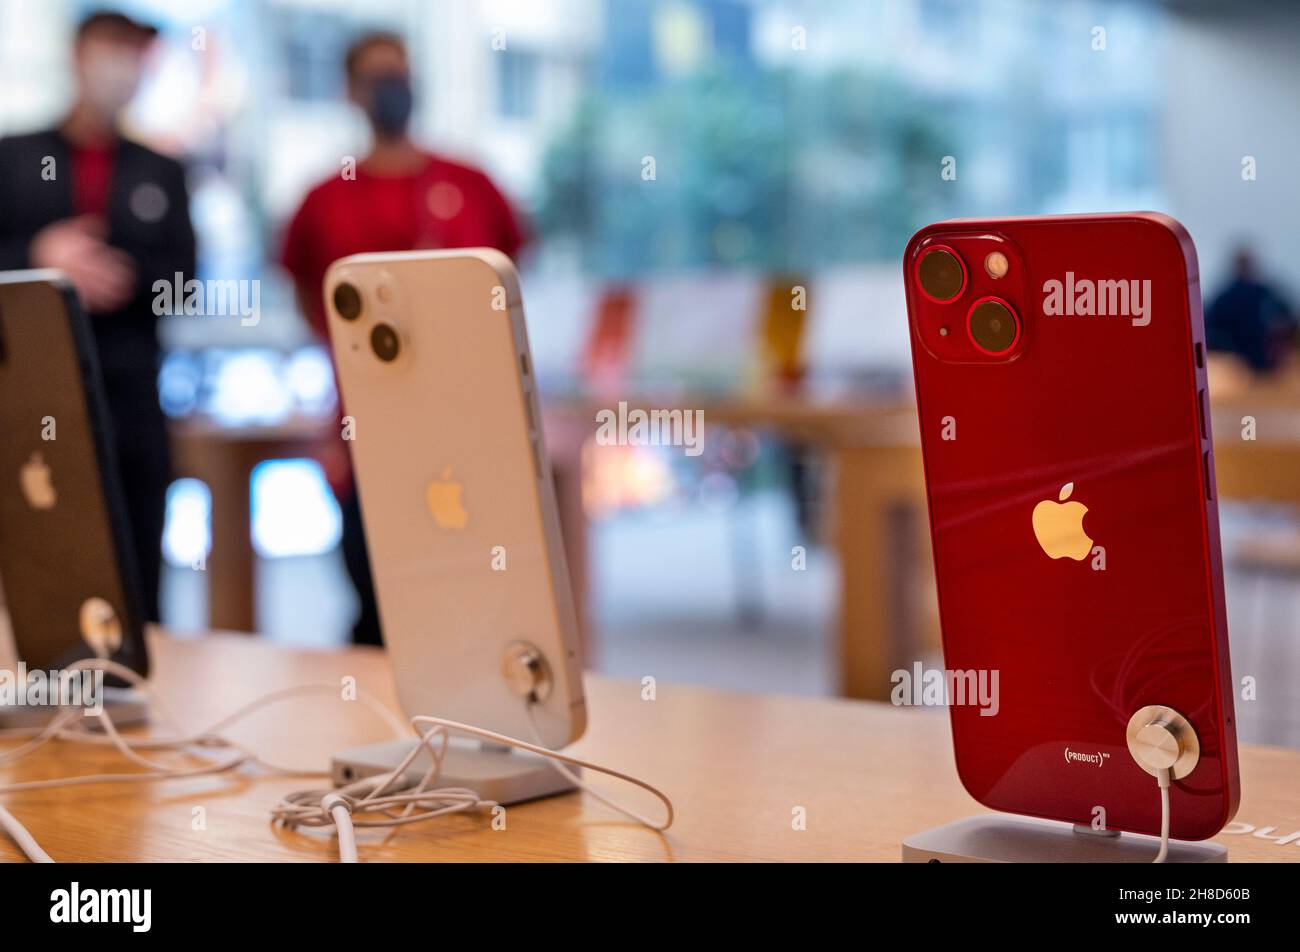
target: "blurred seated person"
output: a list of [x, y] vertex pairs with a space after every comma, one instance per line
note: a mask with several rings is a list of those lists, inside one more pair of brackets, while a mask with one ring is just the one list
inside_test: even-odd
[[1259, 277], [1254, 256], [1248, 248], [1242, 247], [1234, 255], [1232, 278], [1209, 305], [1205, 317], [1208, 350], [1232, 353], [1245, 360], [1254, 371], [1264, 373], [1274, 370], [1282, 363], [1286, 349], [1295, 341], [1297, 327], [1297, 316], [1278, 292]]
[[[372, 147], [353, 170], [345, 166], [309, 192], [288, 227], [281, 262], [293, 277], [304, 313], [319, 336], [327, 337], [322, 284], [327, 267], [335, 260], [354, 253], [432, 248], [493, 247], [514, 258], [525, 242], [520, 222], [508, 201], [481, 170], [443, 158], [415, 144], [408, 131], [414, 101], [408, 57], [403, 41], [392, 33], [366, 33], [348, 48], [345, 65], [349, 100], [365, 112], [372, 134]], [[347, 569], [357, 592], [361, 609], [352, 634], [355, 643], [381, 644], [379, 620], [356, 493], [343, 440], [333, 440], [321, 450], [321, 463], [342, 510], [342, 546]]]
[[0, 269], [53, 268], [63, 272], [89, 315], [105, 390], [147, 619], [159, 620], [158, 597], [166, 492], [171, 478], [167, 429], [156, 387], [161, 353], [156, 334], [154, 281], [183, 281], [195, 277], [195, 240], [190, 220], [184, 170], [181, 164], [123, 136], [118, 124], [136, 92], [157, 30], [115, 12], [97, 11], [85, 16], [76, 30], [72, 54], [76, 93], [70, 108], [56, 128], [0, 139]]

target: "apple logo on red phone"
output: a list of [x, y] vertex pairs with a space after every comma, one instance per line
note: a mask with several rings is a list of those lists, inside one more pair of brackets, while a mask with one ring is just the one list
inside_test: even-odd
[[1032, 514], [1032, 526], [1037, 540], [1045, 553], [1053, 559], [1067, 557], [1077, 561], [1085, 560], [1092, 548], [1093, 541], [1085, 532], [1082, 522], [1089, 508], [1077, 501], [1066, 501], [1074, 489], [1073, 483], [1069, 482], [1062, 487], [1058, 496], [1059, 501], [1043, 500], [1036, 505]]

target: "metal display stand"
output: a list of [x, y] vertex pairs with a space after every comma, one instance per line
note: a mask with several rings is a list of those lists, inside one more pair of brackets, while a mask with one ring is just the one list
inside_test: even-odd
[[[436, 786], [468, 788], [478, 793], [481, 798], [505, 805], [564, 793], [575, 789], [574, 784], [557, 770], [548, 758], [522, 750], [485, 744], [461, 738], [451, 738], [448, 744]], [[333, 784], [340, 786], [378, 774], [394, 771], [420, 742], [413, 739], [391, 741], [347, 749], [333, 756], [331, 766]], [[418, 783], [431, 764], [430, 752], [425, 748], [412, 763], [404, 775], [407, 780]], [[567, 767], [576, 774], [577, 768]]]
[[[908, 836], [902, 842], [902, 860], [909, 863], [932, 863], [1026, 862], [1037, 863], [1151, 863], [1159, 849], [1159, 837], [1113, 831], [1096, 831], [1087, 826], [1023, 817], [988, 814], [970, 817]], [[1170, 840], [1167, 863], [1227, 862], [1227, 848], [1214, 843]]]
[[[557, 769], [555, 762], [541, 755], [520, 749], [450, 736], [435, 786], [442, 788], [460, 787], [475, 791], [483, 799], [506, 805], [564, 793], [576, 789], [575, 783]], [[331, 774], [334, 786], [343, 786], [375, 775], [394, 771], [420, 742], [413, 738], [384, 742], [348, 749], [332, 756]], [[553, 682], [545, 656], [536, 646], [524, 641], [514, 641], [507, 645], [503, 653], [501, 673], [509, 688], [527, 703], [544, 699], [551, 693]], [[404, 780], [419, 784], [433, 762], [426, 747], [405, 771]], [[580, 772], [578, 768], [568, 764], [565, 769], [576, 777]]]
[[[147, 697], [140, 692], [130, 688], [104, 687], [103, 692], [103, 708], [111, 718], [115, 728], [138, 726], [148, 721], [149, 706]], [[37, 728], [47, 725], [61, 708], [47, 705], [0, 705], [0, 728]], [[94, 730], [102, 730], [101, 721], [92, 715], [86, 715], [87, 726]]]

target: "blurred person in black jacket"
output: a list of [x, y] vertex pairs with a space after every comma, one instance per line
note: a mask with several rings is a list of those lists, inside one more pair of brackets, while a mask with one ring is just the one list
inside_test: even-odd
[[1205, 313], [1207, 343], [1210, 350], [1234, 353], [1245, 360], [1255, 372], [1266, 373], [1274, 370], [1282, 363], [1286, 350], [1293, 345], [1297, 334], [1297, 317], [1284, 297], [1260, 276], [1253, 253], [1244, 245], [1234, 253], [1232, 277], [1227, 285], [1213, 299]]
[[73, 54], [77, 94], [69, 112], [55, 129], [0, 139], [0, 270], [55, 267], [66, 275], [90, 315], [106, 391], [148, 618], [157, 621], [165, 495], [170, 479], [170, 457], [165, 420], [158, 401], [157, 376], [159, 357], [153, 283], [194, 277], [196, 252], [182, 165], [122, 136], [118, 126], [120, 116], [135, 94], [156, 29], [116, 13], [100, 11], [83, 18], [76, 31]]

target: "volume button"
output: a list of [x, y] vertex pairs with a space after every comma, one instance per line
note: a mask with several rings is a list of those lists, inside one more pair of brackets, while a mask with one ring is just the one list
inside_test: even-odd
[[541, 452], [538, 439], [534, 433], [530, 439], [531, 452], [536, 479], [540, 482], [542, 479], [542, 463]]
[[1200, 430], [1201, 438], [1206, 441], [1209, 437], [1208, 414], [1205, 389], [1200, 389], [1197, 396], [1198, 412]]
[[523, 393], [528, 427], [531, 435], [535, 435], [538, 430], [536, 415], [534, 410], [533, 401], [533, 397], [529, 389], [525, 387]]

